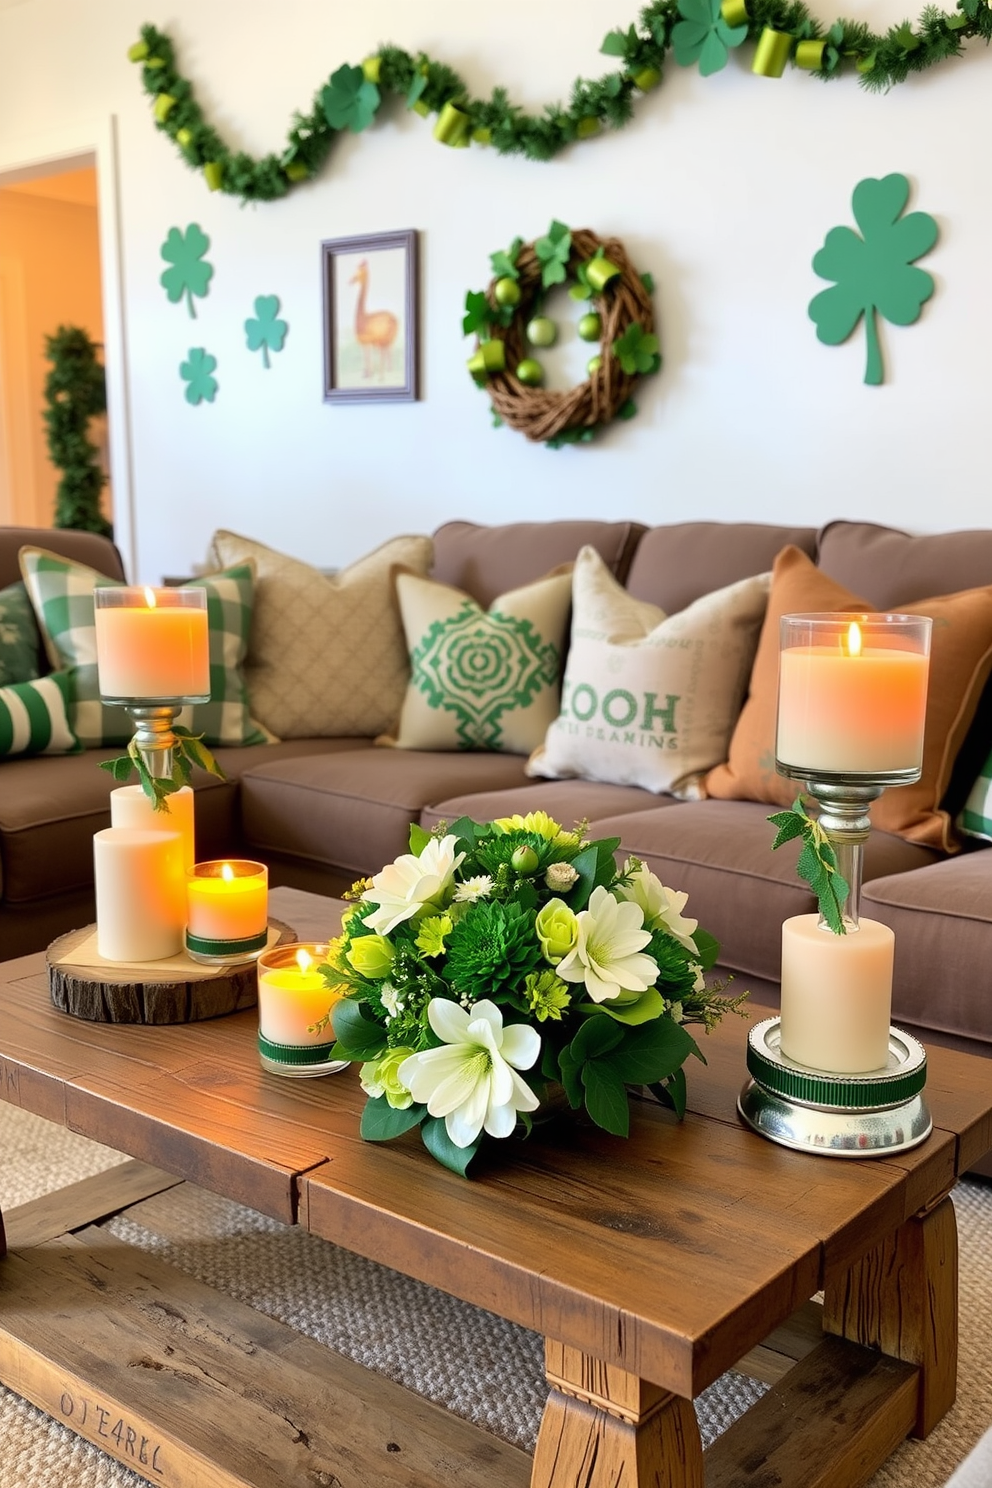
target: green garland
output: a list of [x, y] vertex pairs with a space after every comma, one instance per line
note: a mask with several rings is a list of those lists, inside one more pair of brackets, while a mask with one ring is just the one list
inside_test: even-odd
[[341, 65], [316, 95], [309, 114], [296, 113], [284, 150], [257, 159], [244, 152], [232, 152], [205, 118], [190, 83], [178, 72], [170, 38], [148, 23], [127, 55], [141, 64], [144, 89], [154, 100], [155, 124], [175, 142], [188, 166], [203, 172], [208, 187], [249, 200], [274, 200], [319, 174], [336, 135], [343, 130], [360, 132], [371, 125], [386, 93], [394, 94], [422, 116], [437, 114], [434, 137], [448, 146], [491, 145], [500, 153], [547, 161], [573, 142], [625, 125], [632, 116], [636, 96], [658, 85], [669, 50], [681, 66], [697, 65], [704, 76], [725, 66], [729, 49], [754, 41], [753, 72], [780, 77], [788, 60], [826, 81], [852, 66], [866, 89], [879, 93], [962, 52], [964, 42], [974, 37], [992, 41], [992, 10], [986, 0], [961, 0], [948, 12], [928, 4], [914, 27], [908, 20], [879, 35], [862, 23], [840, 19], [824, 27], [800, 0], [652, 0], [628, 29], [610, 31], [600, 50], [621, 60], [620, 68], [595, 80], [576, 79], [567, 107], [551, 103], [539, 114], [528, 114], [510, 102], [506, 89], [496, 88], [488, 101], [472, 98], [463, 79], [447, 65], [387, 44], [360, 66]]
[[112, 526], [100, 512], [101, 493], [106, 480], [98, 461], [98, 450], [86, 435], [90, 418], [106, 411], [105, 373], [97, 358], [97, 346], [84, 329], [61, 325], [54, 335], [45, 337], [45, 353], [52, 366], [44, 387], [46, 405], [43, 416], [47, 431], [48, 451], [53, 464], [62, 472], [56, 495], [55, 528], [89, 531], [112, 537]]

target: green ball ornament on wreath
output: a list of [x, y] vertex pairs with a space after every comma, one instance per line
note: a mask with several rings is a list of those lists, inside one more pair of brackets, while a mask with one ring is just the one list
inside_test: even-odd
[[[659, 370], [661, 361], [653, 314], [651, 275], [637, 273], [618, 239], [601, 240], [588, 229], [571, 230], [555, 220], [545, 236], [528, 245], [516, 238], [509, 248], [490, 255], [494, 277], [485, 291], [468, 291], [462, 332], [477, 335], [476, 350], [467, 363], [473, 379], [490, 394], [495, 424], [504, 423], [551, 448], [592, 440], [600, 428], [618, 418], [627, 420], [637, 411], [632, 394], [640, 376]], [[600, 341], [600, 351], [587, 363], [588, 380], [564, 392], [542, 387], [543, 371], [528, 348], [553, 344], [555, 326], [540, 310], [547, 290], [558, 284], [566, 285], [571, 298], [584, 304], [577, 331], [583, 339]]]

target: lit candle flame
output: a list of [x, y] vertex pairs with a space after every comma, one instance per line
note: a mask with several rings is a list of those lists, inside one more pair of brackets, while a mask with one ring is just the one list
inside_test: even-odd
[[153, 589], [145, 585], [144, 590], [147, 605], [150, 609], [156, 607], [156, 597]]
[[234, 871], [231, 865], [225, 862], [222, 866], [221, 873], [222, 879], [226, 881], [233, 881], [235, 877]]
[[300, 972], [305, 974], [313, 963], [313, 959], [304, 948], [299, 948], [296, 953], [296, 959]]
[[847, 651], [850, 656], [860, 656], [862, 651], [862, 635], [860, 626], [856, 622], [852, 622], [849, 627], [847, 638]]

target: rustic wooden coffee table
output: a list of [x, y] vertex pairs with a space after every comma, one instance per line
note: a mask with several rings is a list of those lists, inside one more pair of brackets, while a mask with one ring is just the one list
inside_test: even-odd
[[[928, 1094], [936, 1129], [920, 1148], [888, 1159], [850, 1162], [805, 1156], [769, 1143], [741, 1126], [734, 1105], [744, 1077], [745, 1022], [731, 1018], [704, 1043], [710, 1063], [689, 1070], [690, 1110], [682, 1125], [649, 1101], [639, 1105], [627, 1143], [576, 1122], [508, 1149], [473, 1181], [459, 1179], [429, 1158], [414, 1135], [383, 1147], [362, 1143], [357, 1131], [363, 1098], [354, 1070], [320, 1080], [290, 1082], [260, 1070], [251, 1011], [192, 1025], [155, 1028], [84, 1023], [52, 1009], [41, 955], [0, 966], [0, 1095], [166, 1172], [128, 1165], [134, 1191], [104, 1212], [182, 1177], [541, 1332], [550, 1391], [534, 1459], [95, 1228], [88, 1184], [67, 1191], [58, 1223], [46, 1225], [44, 1201], [8, 1215], [11, 1249], [0, 1269], [0, 1380], [152, 1481], [186, 1488], [451, 1484], [471, 1488], [532, 1484], [539, 1488], [701, 1488], [785, 1484], [840, 1488], [863, 1483], [907, 1434], [925, 1435], [954, 1402], [957, 1318], [956, 1228], [948, 1193], [959, 1174], [992, 1146], [992, 1081], [985, 1061], [932, 1048]], [[765, 1397], [703, 1454], [691, 1399], [823, 1290], [822, 1336]], [[274, 911], [304, 934], [331, 932], [333, 906], [312, 896], [276, 890]]]

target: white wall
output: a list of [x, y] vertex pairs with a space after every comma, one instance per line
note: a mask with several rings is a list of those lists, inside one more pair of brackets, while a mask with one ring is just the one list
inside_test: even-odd
[[[331, 71], [389, 41], [450, 61], [480, 96], [502, 83], [527, 107], [566, 97], [572, 79], [613, 65], [597, 53], [605, 30], [636, 18], [637, 0], [602, 6], [570, 0], [489, 0], [238, 1], [33, 0], [0, 13], [0, 160], [16, 159], [18, 140], [103, 113], [116, 116], [138, 578], [190, 571], [217, 525], [237, 529], [323, 565], [343, 564], [384, 537], [461, 516], [485, 522], [570, 515], [819, 521], [850, 515], [925, 530], [988, 524], [986, 436], [992, 330], [992, 187], [982, 166], [992, 59], [983, 45], [882, 97], [865, 94], [851, 75], [826, 86], [794, 70], [778, 81], [751, 76], [746, 46], [713, 78], [670, 65], [662, 86], [641, 103], [631, 126], [543, 164], [435, 144], [429, 123], [392, 105], [367, 134], [339, 140], [320, 179], [278, 203], [247, 207], [208, 190], [152, 125], [139, 74], [124, 56], [144, 19], [166, 28], [209, 116], [231, 143], [257, 154], [280, 147], [294, 108], [308, 105]], [[551, 217], [623, 239], [637, 266], [655, 274], [664, 369], [641, 386], [640, 415], [589, 446], [553, 452], [490, 424], [486, 400], [467, 377], [460, 321], [465, 290], [485, 286], [493, 249], [544, 233]], [[407, 226], [422, 231], [422, 402], [350, 407], [322, 404], [320, 240]], [[888, 382], [865, 388], [863, 332], [839, 349], [818, 344], [806, 305], [822, 287], [810, 263], [830, 227], [851, 222], [850, 193], [861, 178], [898, 171], [912, 179], [911, 204], [939, 220], [941, 240], [925, 261], [938, 290], [914, 328], [882, 327]], [[210, 237], [215, 280], [194, 321], [161, 290], [159, 249], [169, 227], [197, 221]], [[279, 294], [290, 335], [269, 372], [245, 349], [242, 325], [260, 293]], [[177, 366], [197, 344], [217, 355], [220, 390], [214, 405], [187, 406]], [[844, 10], [881, 29], [904, 16], [898, 0], [868, 0]]]

